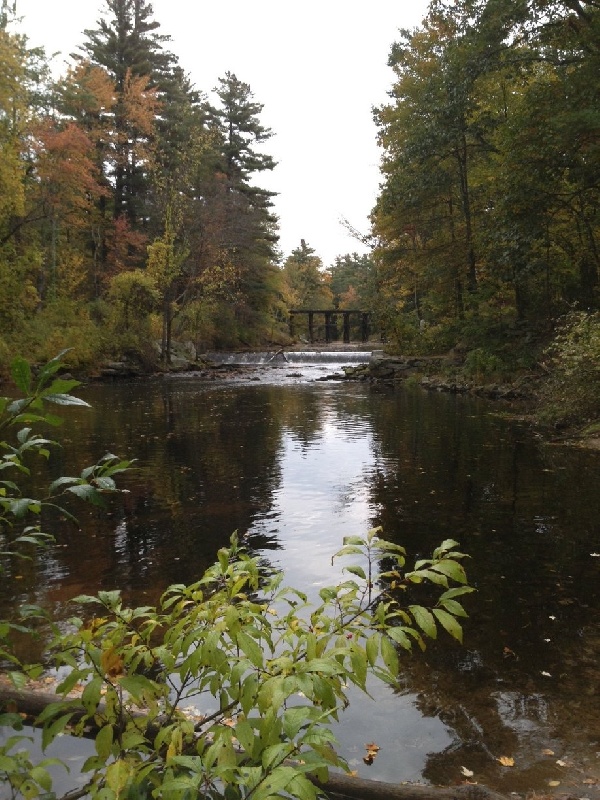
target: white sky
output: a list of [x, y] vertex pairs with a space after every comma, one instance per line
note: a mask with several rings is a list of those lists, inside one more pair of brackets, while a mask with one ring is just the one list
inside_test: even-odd
[[[379, 181], [379, 155], [371, 108], [384, 102], [393, 77], [386, 60], [398, 29], [418, 26], [427, 11], [427, 0], [302, 0], [294, 3], [287, 0], [210, 0], [153, 0], [154, 19], [162, 25], [159, 32], [172, 36], [170, 47], [198, 89], [210, 93], [227, 70], [252, 87], [255, 101], [265, 105], [260, 120], [276, 134], [264, 148], [279, 164], [271, 174], [258, 176], [257, 184], [279, 193], [274, 206], [280, 221], [280, 247], [285, 257], [305, 239], [328, 267], [337, 255], [365, 250], [339, 223], [343, 216], [359, 231], [368, 233], [368, 217], [377, 196]], [[83, 29], [94, 28], [104, 6], [103, 0], [17, 0], [17, 12], [23, 19], [20, 29], [29, 37], [31, 46], [43, 45], [48, 53], [61, 52], [54, 63], [60, 67], [83, 40]]]

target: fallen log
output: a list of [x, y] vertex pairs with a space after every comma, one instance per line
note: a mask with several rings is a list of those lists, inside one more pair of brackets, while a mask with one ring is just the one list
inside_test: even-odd
[[330, 773], [328, 781], [323, 783], [311, 778], [312, 781], [329, 795], [350, 800], [506, 800], [506, 797], [478, 784], [467, 784], [451, 787], [441, 787], [429, 785], [405, 783], [395, 784], [369, 779], [364, 779], [339, 773]]
[[[450, 787], [440, 787], [422, 784], [401, 783], [393, 784], [331, 772], [327, 781], [323, 783], [309, 775], [310, 780], [328, 795], [341, 800], [507, 800], [506, 796], [497, 793], [479, 784], [467, 784]], [[18, 690], [0, 684], [0, 710], [9, 711], [20, 714], [28, 724], [35, 726], [36, 719], [51, 704], [60, 703], [62, 699], [55, 694], [26, 690]], [[68, 702], [73, 724], [87, 714], [85, 708], [77, 703], [77, 697], [68, 697]], [[128, 712], [134, 717], [143, 721], [147, 717], [141, 712]], [[85, 736], [93, 739], [97, 731], [90, 727]], [[102, 715], [103, 703], [98, 706], [98, 713]]]

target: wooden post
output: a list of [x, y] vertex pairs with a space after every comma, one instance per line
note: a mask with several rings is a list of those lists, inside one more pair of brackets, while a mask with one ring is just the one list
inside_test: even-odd
[[343, 311], [343, 339], [344, 343], [350, 343], [350, 311]]
[[332, 326], [332, 311], [324, 311], [325, 321], [325, 340], [328, 345], [332, 340], [331, 330]]
[[367, 342], [369, 337], [369, 312], [362, 312], [362, 323], [361, 328], [362, 338], [362, 342]]

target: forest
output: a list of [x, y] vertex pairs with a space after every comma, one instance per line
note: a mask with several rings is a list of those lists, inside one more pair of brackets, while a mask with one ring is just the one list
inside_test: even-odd
[[86, 30], [69, 71], [56, 80], [45, 55], [19, 32], [19, 18], [4, 0], [0, 22], [1, 83], [0, 102], [0, 282], [0, 360], [5, 367], [16, 352], [41, 361], [71, 346], [70, 364], [84, 366], [129, 352], [150, 366], [158, 357], [154, 343], [159, 341], [162, 360], [169, 361], [172, 337], [191, 342], [197, 350], [284, 341], [288, 330], [287, 308], [308, 303], [329, 308], [333, 301], [331, 275], [305, 241], [284, 261], [278, 247], [278, 221], [273, 212], [272, 192], [260, 188], [260, 175], [276, 166], [264, 145], [273, 133], [260, 122], [262, 105], [255, 100], [250, 86], [228, 71], [215, 89], [216, 105], [189, 82], [146, 0], [108, 0], [95, 30]]
[[70, 366], [87, 366], [126, 354], [150, 366], [169, 361], [173, 341], [189, 342], [197, 354], [209, 349], [289, 344], [290, 308], [363, 308], [374, 312], [376, 335], [401, 352], [469, 354], [480, 370], [506, 374], [538, 365], [558, 328], [558, 351], [587, 331], [586, 361], [597, 345], [600, 148], [600, 2], [592, 0], [433, 0], [420, 27], [396, 32], [388, 61], [395, 79], [387, 103], [372, 111], [381, 152], [381, 183], [367, 234], [355, 234], [368, 254], [341, 254], [327, 267], [304, 239], [287, 257], [280, 251], [273, 193], [260, 187], [261, 175], [277, 166], [267, 150], [272, 131], [261, 124], [261, 106], [247, 83], [228, 71], [218, 82], [214, 103], [189, 81], [146, 0], [106, 0], [95, 29], [85, 31], [67, 74], [54, 78], [44, 53], [19, 32], [18, 9], [3, 0], [0, 34], [1, 83], [0, 104], [0, 362], [4, 369], [16, 353], [40, 362], [71, 346]]

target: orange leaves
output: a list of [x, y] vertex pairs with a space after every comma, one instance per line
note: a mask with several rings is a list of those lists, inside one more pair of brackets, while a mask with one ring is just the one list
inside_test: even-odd
[[90, 208], [92, 200], [106, 192], [100, 185], [98, 171], [92, 159], [93, 144], [86, 133], [76, 124], [57, 125], [53, 120], [47, 119], [38, 125], [34, 132], [35, 140], [34, 149], [37, 157], [36, 170], [43, 201], [51, 207], [54, 213], [71, 214], [75, 211], [84, 211]]
[[128, 123], [128, 127], [136, 129], [138, 135], [150, 136], [154, 131], [156, 117], [160, 110], [161, 105], [158, 99], [156, 89], [149, 88], [149, 76], [133, 76], [129, 69], [125, 78], [122, 95], [124, 112]]
[[369, 743], [364, 746], [367, 752], [363, 759], [364, 763], [368, 765], [372, 765], [380, 749], [380, 747], [375, 743]]
[[98, 132], [98, 127], [102, 126], [102, 120], [113, 114], [116, 98], [114, 83], [107, 71], [103, 67], [92, 65], [86, 61], [82, 61], [69, 71], [66, 77], [58, 86], [63, 108], [66, 113], [78, 119], [86, 120], [86, 128], [92, 131], [92, 139]]

